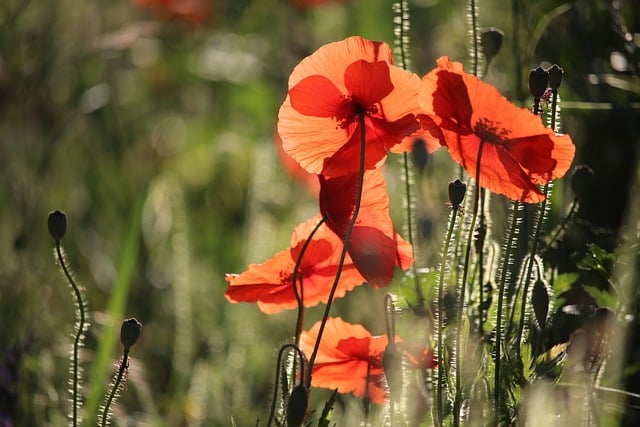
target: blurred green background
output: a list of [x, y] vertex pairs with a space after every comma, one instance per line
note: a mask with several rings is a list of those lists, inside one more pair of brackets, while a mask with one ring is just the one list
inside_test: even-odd
[[[243, 271], [249, 262], [261, 262], [287, 246], [294, 226], [318, 212], [315, 197], [283, 170], [273, 141], [278, 110], [286, 94], [287, 77], [297, 62], [323, 44], [353, 35], [394, 43], [392, 2], [380, 0], [329, 2], [305, 9], [292, 0], [189, 0], [167, 11], [168, 1], [77, 1], [2, 0], [0, 12], [0, 190], [0, 426], [64, 425], [68, 406], [68, 357], [74, 320], [74, 303], [52, 255], [53, 242], [46, 229], [47, 212], [58, 208], [68, 213], [69, 229], [63, 241], [69, 264], [86, 290], [91, 322], [82, 356], [88, 402], [104, 392], [120, 350], [113, 331], [125, 317], [135, 317], [144, 325], [141, 339], [133, 349], [127, 388], [114, 413], [116, 425], [194, 426], [203, 425], [252, 425], [267, 418], [277, 349], [293, 333], [295, 312], [266, 316], [253, 305], [226, 302], [224, 273]], [[504, 30], [504, 47], [485, 77], [514, 102], [528, 106], [526, 77], [531, 66], [558, 63], [567, 72], [561, 90], [564, 130], [572, 134], [577, 148], [576, 164], [589, 163], [599, 176], [592, 198], [582, 204], [582, 214], [607, 249], [614, 249], [629, 205], [629, 185], [637, 174], [640, 142], [640, 5], [635, 2], [493, 1], [479, 1], [479, 25]], [[429, 71], [441, 54], [469, 65], [466, 1], [415, 0], [410, 2], [412, 69], [421, 75]], [[446, 219], [446, 186], [457, 170], [445, 153], [437, 152], [430, 163], [417, 198], [420, 266], [434, 266]], [[333, 313], [369, 325], [374, 332], [382, 333], [381, 315], [366, 308], [381, 306], [384, 291], [361, 287], [337, 303]], [[391, 158], [387, 172], [391, 190], [400, 185], [399, 159]], [[391, 191], [398, 228], [402, 228], [401, 191]], [[559, 184], [554, 219], [560, 217], [569, 197]], [[307, 328], [320, 316], [313, 309], [307, 316]], [[107, 369], [99, 372], [100, 350]]]

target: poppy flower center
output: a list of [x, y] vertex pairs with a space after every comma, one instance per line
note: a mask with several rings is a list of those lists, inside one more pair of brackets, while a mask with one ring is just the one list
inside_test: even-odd
[[340, 114], [335, 117], [338, 122], [338, 128], [345, 129], [355, 121], [356, 121], [359, 115], [374, 115], [378, 114], [378, 108], [376, 104], [369, 105], [365, 105], [357, 100], [356, 98], [351, 95], [345, 95], [341, 103]]
[[479, 138], [485, 142], [498, 145], [505, 145], [508, 139], [509, 131], [487, 118], [482, 118], [475, 123], [473, 131]]

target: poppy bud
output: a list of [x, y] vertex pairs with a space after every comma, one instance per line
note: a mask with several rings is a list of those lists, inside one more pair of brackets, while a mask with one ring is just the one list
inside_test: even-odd
[[487, 60], [487, 61], [491, 61], [499, 52], [504, 38], [502, 31], [495, 28], [490, 28], [482, 33], [480, 42], [481, 44], [482, 51]]
[[401, 397], [403, 385], [402, 362], [401, 354], [394, 343], [389, 343], [386, 347], [383, 356], [383, 366], [386, 379], [392, 399], [398, 401]]
[[549, 306], [549, 296], [548, 291], [544, 283], [540, 280], [535, 282], [532, 293], [532, 303], [535, 317], [537, 322], [541, 329], [545, 329]]
[[595, 174], [592, 169], [585, 165], [578, 165], [574, 170], [571, 180], [571, 187], [576, 197], [580, 199], [586, 196], [592, 190], [595, 183]]
[[453, 209], [457, 209], [460, 205], [465, 197], [466, 191], [466, 184], [457, 178], [456, 180], [449, 183], [448, 190], [449, 197], [451, 205]]
[[122, 322], [120, 336], [121, 342], [125, 349], [127, 350], [134, 345], [137, 341], [141, 332], [142, 325], [134, 318], [130, 318]]
[[418, 137], [413, 143], [412, 149], [411, 153], [413, 162], [416, 167], [420, 172], [424, 171], [428, 163], [429, 155], [426, 148], [426, 144], [424, 140]]
[[530, 92], [535, 99], [539, 99], [543, 96], [548, 84], [549, 80], [549, 73], [541, 67], [538, 67], [530, 71], [529, 78], [529, 86]]
[[50, 234], [55, 241], [60, 241], [65, 234], [67, 227], [67, 218], [65, 213], [58, 210], [56, 210], [48, 214], [48, 229]]
[[554, 64], [547, 70], [549, 77], [548, 83], [552, 91], [557, 91], [561, 83], [564, 71], [563, 69], [558, 66], [559, 65]]
[[288, 399], [286, 408], [287, 426], [290, 427], [298, 427], [302, 425], [306, 412], [308, 404], [308, 395], [306, 387], [302, 384], [300, 384], [293, 389]]

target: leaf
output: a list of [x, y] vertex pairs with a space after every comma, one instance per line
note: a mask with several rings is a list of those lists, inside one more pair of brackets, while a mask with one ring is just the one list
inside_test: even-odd
[[549, 296], [547, 288], [543, 281], [539, 280], [535, 282], [532, 293], [532, 303], [535, 317], [540, 329], [544, 329], [546, 326], [546, 322], [549, 309]]
[[558, 295], [570, 290], [571, 286], [576, 282], [579, 277], [579, 273], [564, 273], [558, 275], [555, 279], [553, 283], [553, 287], [556, 295]]
[[615, 311], [616, 307], [616, 300], [614, 296], [609, 291], [600, 289], [594, 286], [585, 286], [584, 288], [586, 292], [590, 295], [596, 300], [596, 304], [600, 307], [606, 307]]
[[323, 408], [322, 412], [318, 421], [318, 427], [329, 427], [331, 419], [331, 416], [337, 395], [338, 390], [335, 388], [328, 400], [326, 402]]

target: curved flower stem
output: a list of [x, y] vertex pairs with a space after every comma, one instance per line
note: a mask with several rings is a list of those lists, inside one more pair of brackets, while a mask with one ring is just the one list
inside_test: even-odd
[[66, 278], [73, 290], [78, 308], [79, 319], [73, 346], [72, 375], [72, 423], [73, 427], [77, 426], [79, 422], [78, 415], [78, 410], [80, 405], [79, 398], [79, 350], [84, 332], [86, 320], [86, 314], [83, 300], [81, 290], [75, 282], [66, 265], [61, 247], [60, 240], [56, 240], [55, 245], [57, 259], [62, 268]]
[[437, 356], [438, 360], [436, 394], [436, 425], [439, 426], [443, 425], [443, 395], [444, 373], [443, 346], [444, 313], [443, 306], [443, 296], [444, 279], [446, 272], [446, 265], [451, 241], [456, 221], [458, 209], [451, 209], [451, 214], [449, 222], [449, 226], [442, 254], [439, 276], [438, 289], [438, 312], [437, 335]]
[[305, 358], [298, 346], [293, 344], [284, 344], [280, 349], [278, 354], [275, 379], [274, 384], [274, 391], [271, 405], [269, 418], [267, 423], [267, 427], [269, 427], [272, 425], [275, 414], [275, 409], [277, 401], [278, 389], [280, 378], [280, 371], [282, 363], [282, 356], [285, 350], [290, 348], [295, 350], [296, 353], [300, 362], [300, 383], [304, 380], [305, 369], [304, 364]]
[[343, 241], [343, 248], [334, 280], [326, 305], [312, 354], [309, 360], [307, 385], [310, 386], [312, 370], [329, 314], [334, 296], [338, 285], [347, 253], [351, 236], [360, 208], [362, 197], [362, 191], [364, 178], [365, 160], [366, 137], [365, 128], [365, 116], [362, 110], [358, 114], [361, 142], [357, 191], [354, 210]]
[[299, 268], [305, 253], [313, 237], [320, 227], [325, 222], [325, 218], [323, 217], [314, 228], [309, 235], [299, 253], [296, 262], [292, 276], [292, 284], [294, 295], [298, 305], [298, 309], [294, 339], [295, 344], [299, 345], [299, 339], [302, 329], [304, 317], [304, 291], [302, 278], [300, 278], [300, 292], [298, 292], [298, 287], [296, 284], [298, 277]]
[[461, 357], [462, 321], [467, 281], [467, 277], [469, 269], [471, 250], [475, 225], [479, 208], [480, 190], [480, 175], [482, 152], [485, 140], [481, 140], [479, 145], [477, 158], [472, 219], [466, 244], [464, 265], [460, 293], [458, 297], [457, 318], [456, 347], [456, 390], [453, 413], [453, 426], [456, 427], [461, 423], [459, 419], [462, 400], [461, 379], [462, 368]]
[[500, 407], [499, 403], [500, 399], [501, 383], [501, 350], [503, 334], [502, 329], [502, 311], [504, 303], [504, 293], [506, 285], [506, 280], [508, 273], [509, 264], [511, 257], [511, 251], [518, 227], [518, 218], [519, 202], [513, 200], [511, 218], [511, 225], [506, 244], [500, 278], [496, 322], [496, 340], [495, 361], [494, 384], [494, 416], [497, 421]]
[[101, 420], [100, 426], [105, 427], [109, 418], [109, 410], [112, 403], [114, 399], [122, 381], [124, 374], [128, 367], [128, 362], [129, 348], [125, 348], [124, 351], [122, 360], [120, 364], [117, 376], [105, 404], [102, 415]]

